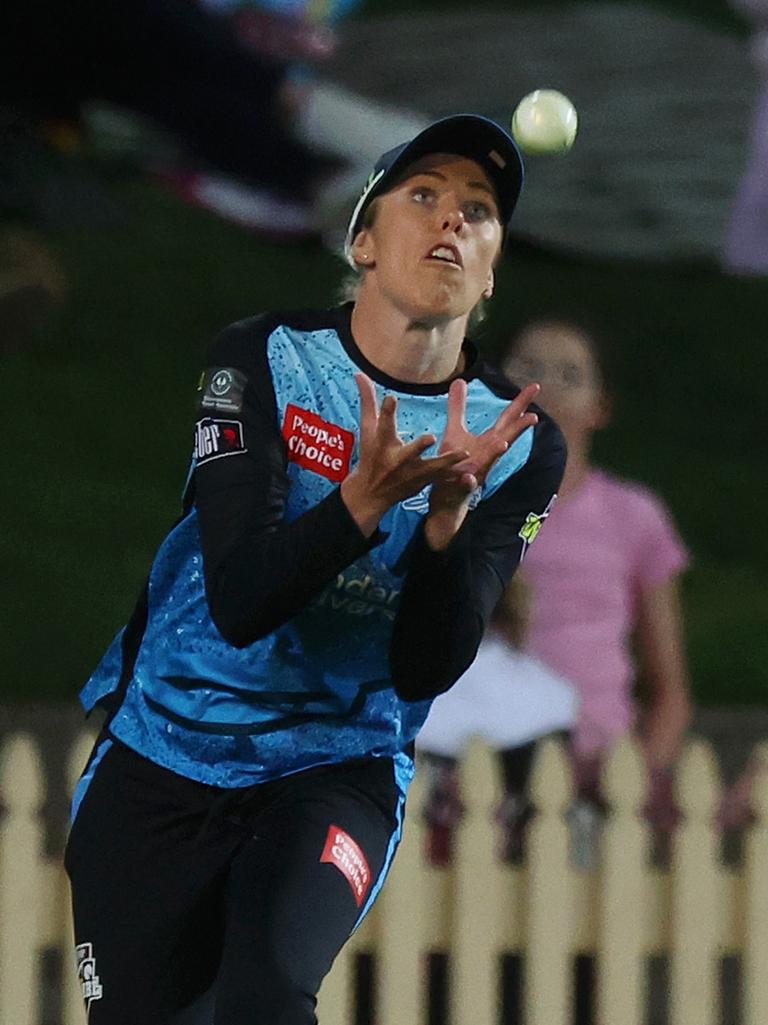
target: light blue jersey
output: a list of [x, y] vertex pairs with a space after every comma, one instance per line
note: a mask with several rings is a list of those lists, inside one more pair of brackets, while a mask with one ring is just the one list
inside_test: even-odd
[[[299, 534], [304, 516], [320, 504], [336, 501], [340, 481], [357, 463], [360, 406], [355, 374], [362, 369], [376, 380], [379, 400], [389, 391], [398, 396], [398, 430], [406, 442], [426, 432], [442, 437], [447, 417], [446, 385], [408, 386], [386, 378], [365, 362], [352, 340], [347, 309], [285, 317], [254, 318], [230, 329], [213, 349], [213, 362], [206, 373], [195, 437], [192, 483], [184, 515], [163, 541], [152, 564], [145, 597], [128, 628], [119, 633], [81, 694], [86, 710], [102, 702], [110, 711], [109, 729], [116, 738], [158, 764], [192, 779], [223, 787], [248, 786], [319, 765], [372, 756], [393, 758], [399, 785], [405, 790], [412, 775], [412, 743], [428, 712], [430, 701], [406, 701], [397, 695], [391, 673], [391, 644], [415, 537], [428, 510], [429, 490], [400, 502], [385, 515], [373, 544], [357, 537], [354, 558], [347, 563], [342, 549], [330, 576], [300, 609], [253, 642], [237, 646], [225, 638], [213, 619], [204, 556], [209, 495], [231, 503], [266, 502], [263, 473], [280, 478], [284, 503], [279, 517]], [[531, 462], [538, 426], [527, 430], [495, 464], [469, 517], [483, 522], [486, 506], [502, 488], [510, 494], [508, 537], [485, 554], [506, 567], [515, 565], [527, 543], [522, 526], [530, 515], [545, 515], [554, 486], [551, 472], [536, 494], [515, 496], [514, 482]], [[468, 375], [467, 425], [476, 434], [491, 426], [509, 402], [509, 385], [503, 395], [479, 372]], [[289, 573], [313, 572], [311, 554]], [[281, 581], [279, 568], [270, 587], [296, 586], [296, 579]], [[334, 553], [323, 550], [317, 557], [333, 567]], [[429, 608], [424, 608], [425, 629], [434, 630]], [[268, 571], [266, 562], [252, 566], [254, 575]], [[227, 551], [227, 531], [221, 531], [221, 550]], [[248, 511], [241, 518], [248, 535]]]

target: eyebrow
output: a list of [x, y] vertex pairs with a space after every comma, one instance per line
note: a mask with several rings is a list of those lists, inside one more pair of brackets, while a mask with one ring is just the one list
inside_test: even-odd
[[[493, 189], [483, 181], [468, 180], [465, 184], [469, 187], [481, 190], [486, 193], [496, 202], [497, 202], [495, 193]], [[434, 177], [447, 182], [447, 177], [440, 172], [435, 170], [425, 170], [415, 172], [411, 177], [417, 177], [421, 175]]]

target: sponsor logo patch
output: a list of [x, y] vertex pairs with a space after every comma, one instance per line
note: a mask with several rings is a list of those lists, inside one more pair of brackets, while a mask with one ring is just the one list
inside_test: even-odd
[[236, 368], [217, 367], [209, 369], [203, 373], [199, 387], [203, 393], [200, 403], [200, 408], [214, 410], [219, 412], [238, 413], [242, 411], [243, 405], [243, 396], [248, 378], [242, 371]]
[[543, 512], [539, 514], [532, 512], [528, 513], [518, 533], [518, 537], [523, 541], [523, 548], [521, 554], [521, 561], [528, 547], [535, 541], [546, 519], [549, 515], [553, 504], [557, 496], [553, 495]]
[[319, 415], [292, 404], [288, 404], [285, 412], [282, 433], [287, 445], [288, 460], [339, 484], [349, 473], [355, 437], [351, 431], [322, 419]]
[[197, 422], [195, 429], [194, 449], [197, 467], [215, 459], [243, 453], [247, 450], [244, 445], [242, 425], [239, 421], [209, 418], [205, 418]]
[[371, 875], [367, 860], [359, 845], [343, 830], [332, 824], [329, 828], [324, 848], [319, 862], [333, 864], [345, 876], [351, 887], [357, 906], [361, 906], [370, 888], [371, 882]]
[[76, 960], [78, 975], [81, 985], [83, 997], [87, 1011], [92, 1001], [101, 999], [103, 994], [103, 988], [96, 972], [95, 959], [93, 952], [93, 946], [90, 942], [76, 945]]

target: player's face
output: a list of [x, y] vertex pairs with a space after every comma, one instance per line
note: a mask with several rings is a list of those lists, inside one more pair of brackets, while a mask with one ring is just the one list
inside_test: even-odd
[[541, 385], [541, 391], [537, 401], [558, 423], [567, 435], [585, 434], [603, 426], [606, 418], [606, 402], [599, 371], [588, 342], [579, 332], [564, 324], [542, 324], [529, 327], [519, 339], [514, 352], [503, 364], [502, 369], [520, 387], [535, 381]]
[[367, 266], [366, 284], [376, 288], [410, 318], [436, 323], [468, 315], [479, 300], [492, 294], [494, 281], [493, 268], [501, 249], [502, 233], [495, 190], [485, 171], [474, 161], [458, 156], [434, 153], [412, 164], [401, 182], [377, 200], [377, 211], [373, 225], [359, 232], [353, 245], [354, 258]]

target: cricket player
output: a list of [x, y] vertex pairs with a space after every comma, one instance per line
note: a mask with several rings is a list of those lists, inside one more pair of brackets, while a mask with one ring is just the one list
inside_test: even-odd
[[350, 221], [345, 252], [359, 280], [355, 302], [327, 310], [263, 313], [226, 328], [214, 343], [200, 385], [192, 464], [180, 518], [158, 548], [142, 598], [82, 692], [84, 707], [105, 709], [106, 722], [76, 792], [66, 862], [72, 885], [77, 956], [90, 1025], [164, 1025], [215, 983], [215, 1025], [313, 1025], [318, 988], [341, 947], [372, 906], [395, 855], [413, 763], [413, 742], [434, 697], [457, 681], [474, 658], [488, 618], [552, 501], [564, 471], [565, 445], [556, 424], [532, 405], [538, 385], [519, 390], [485, 365], [466, 335], [471, 311], [494, 291], [494, 272], [522, 184], [523, 164], [512, 138], [491, 120], [458, 114], [437, 122], [379, 159]]

